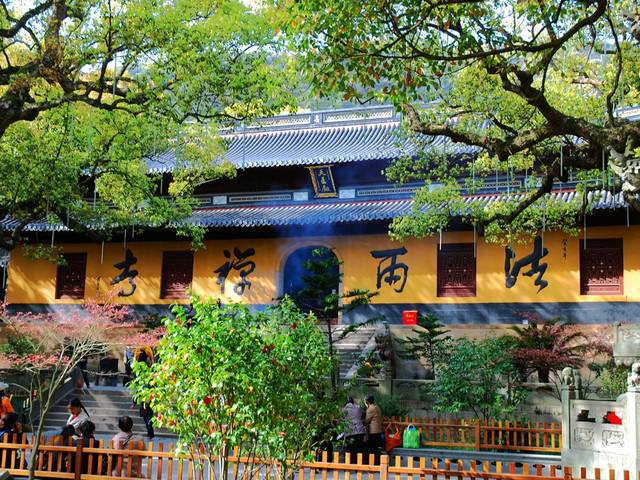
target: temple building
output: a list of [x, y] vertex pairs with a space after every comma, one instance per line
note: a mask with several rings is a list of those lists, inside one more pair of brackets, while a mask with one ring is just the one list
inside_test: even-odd
[[[31, 241], [51, 242], [52, 230], [66, 260], [65, 266], [28, 258], [20, 247], [11, 252], [6, 278], [6, 302], [12, 310], [50, 311], [70, 309], [111, 288], [120, 288], [118, 299], [141, 312], [165, 312], [171, 303], [188, 303], [187, 288], [202, 296], [263, 307], [299, 286], [300, 266], [315, 246], [331, 247], [342, 264], [342, 283], [335, 286], [339, 293], [360, 287], [379, 292], [371, 305], [337, 320], [345, 323], [357, 321], [372, 309], [384, 315], [389, 323], [402, 323], [402, 311], [434, 312], [444, 324], [484, 325], [521, 323], [527, 312], [538, 312], [544, 319], [560, 315], [582, 323], [604, 323], [635, 320], [640, 314], [640, 265], [638, 217], [628, 209], [621, 196], [607, 194], [597, 199], [584, 231], [577, 237], [558, 232], [547, 232], [531, 245], [516, 245], [513, 252], [505, 252], [505, 246], [487, 243], [466, 225], [447, 231], [436, 237], [395, 242], [386, 235], [391, 219], [411, 211], [416, 184], [390, 184], [382, 173], [390, 161], [412, 153], [413, 144], [400, 134], [400, 118], [390, 106], [315, 112], [266, 119], [225, 135], [229, 145], [227, 156], [239, 171], [235, 178], [206, 183], [197, 188], [198, 205], [189, 221], [208, 229], [204, 248], [192, 252], [189, 241], [175, 236], [173, 231], [147, 228], [117, 232], [110, 242], [96, 244], [62, 226], [35, 223], [25, 229]], [[497, 177], [468, 198], [489, 203], [522, 183], [523, 179]], [[469, 147], [435, 137], [427, 146], [457, 157], [475, 154]], [[170, 152], [149, 162], [150, 172], [162, 173], [168, 185], [174, 160]], [[550, 196], [567, 202], [576, 197], [575, 182], [558, 184]], [[3, 230], [10, 229], [9, 221], [4, 221]]]

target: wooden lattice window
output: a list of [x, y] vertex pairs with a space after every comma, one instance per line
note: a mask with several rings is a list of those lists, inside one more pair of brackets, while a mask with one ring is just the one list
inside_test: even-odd
[[440, 297], [463, 297], [476, 295], [476, 259], [474, 255], [474, 244], [443, 244], [438, 251], [438, 262], [437, 295]]
[[586, 241], [586, 248], [583, 240], [579, 240], [581, 253], [580, 264], [581, 295], [623, 294], [623, 244], [622, 239], [595, 239]]
[[64, 264], [58, 265], [56, 277], [56, 299], [83, 299], [84, 297], [86, 274], [87, 253], [67, 253], [62, 255], [65, 261]]
[[166, 299], [174, 299], [187, 298], [187, 294], [186, 290], [192, 282], [193, 274], [193, 251], [168, 251], [163, 253], [161, 289], [161, 298]]

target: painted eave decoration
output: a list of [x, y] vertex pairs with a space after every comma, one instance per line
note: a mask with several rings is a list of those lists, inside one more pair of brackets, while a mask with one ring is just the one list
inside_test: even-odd
[[[206, 227], [250, 227], [322, 224], [391, 220], [396, 217], [411, 214], [413, 203], [412, 198], [389, 198], [381, 199], [340, 201], [332, 199], [306, 203], [302, 202], [270, 205], [233, 205], [210, 208], [198, 208], [187, 221], [195, 225]], [[613, 195], [609, 192], [590, 192], [588, 199], [593, 201], [593, 209], [600, 210], [625, 209], [627, 206], [621, 194]], [[24, 231], [67, 231], [67, 227], [60, 224], [53, 225], [44, 221], [34, 222], [26, 227]], [[494, 202], [505, 198], [505, 194], [487, 194], [485, 195], [470, 195], [464, 198], [467, 203], [480, 202], [487, 206]], [[580, 194], [573, 190], [567, 191], [553, 191], [548, 197], [548, 201], [557, 201], [570, 202], [575, 201]], [[0, 223], [0, 229], [9, 231], [19, 223], [15, 219], [5, 218]], [[514, 201], [522, 198], [524, 194], [512, 195], [508, 197]]]

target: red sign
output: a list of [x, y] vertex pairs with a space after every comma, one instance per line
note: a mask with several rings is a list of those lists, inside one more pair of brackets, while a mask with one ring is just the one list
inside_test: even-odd
[[416, 325], [417, 323], [418, 315], [418, 311], [416, 310], [405, 310], [407, 311], [403, 311], [402, 319], [402, 323], [405, 325]]

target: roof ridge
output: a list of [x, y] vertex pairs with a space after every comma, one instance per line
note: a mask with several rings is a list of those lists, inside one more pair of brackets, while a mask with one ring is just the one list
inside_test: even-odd
[[326, 199], [318, 202], [303, 202], [289, 203], [258, 205], [244, 205], [230, 204], [223, 206], [222, 205], [213, 207], [208, 206], [195, 208], [193, 212], [207, 212], [232, 209], [236, 210], [247, 209], [258, 209], [300, 207], [318, 207], [318, 208], [330, 205], [354, 205], [378, 203], [398, 203], [402, 202], [413, 201], [413, 198], [408, 198], [370, 199], [354, 200], [352, 199], [339, 201], [340, 199], [336, 198], [337, 201], [330, 201]]

